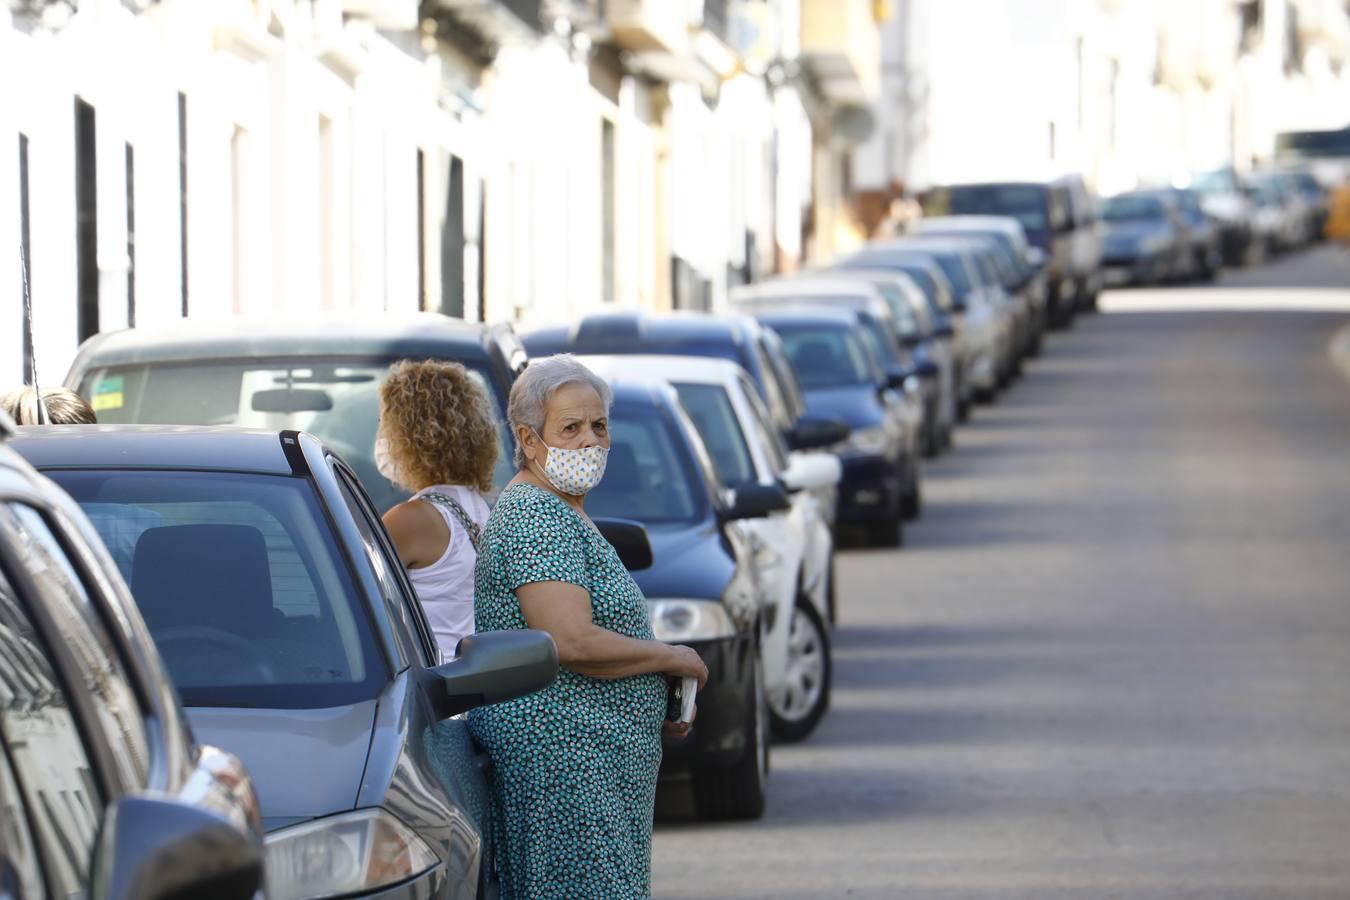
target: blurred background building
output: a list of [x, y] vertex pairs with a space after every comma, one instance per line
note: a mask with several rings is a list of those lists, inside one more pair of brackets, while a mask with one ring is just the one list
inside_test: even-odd
[[[878, 227], [897, 188], [1002, 173], [1024, 177], [1079, 170], [1103, 192], [1230, 161], [1241, 168], [1273, 154], [1276, 134], [1289, 128], [1343, 127], [1350, 119], [1350, 16], [1340, 0], [410, 0], [0, 0], [0, 247], [0, 317], [0, 376], [19, 380], [30, 345], [47, 382], [59, 380], [80, 341], [102, 330], [167, 323], [183, 316], [304, 316], [327, 312], [431, 309], [470, 319], [558, 320], [608, 305], [700, 309], [722, 307], [730, 286], [825, 259], [862, 241]], [[20, 303], [25, 276], [34, 298], [30, 321]]]

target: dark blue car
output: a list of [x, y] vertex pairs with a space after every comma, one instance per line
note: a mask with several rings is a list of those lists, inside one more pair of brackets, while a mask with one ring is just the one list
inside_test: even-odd
[[840, 525], [863, 527], [874, 544], [893, 546], [902, 542], [904, 517], [917, 515], [920, 503], [919, 472], [913, 432], [905, 427], [903, 402], [882, 365], [870, 349], [856, 312], [821, 308], [759, 313], [757, 319], [780, 336], [804, 391], [809, 413], [820, 418], [838, 417], [852, 429], [849, 437], [834, 448], [843, 465], [837, 520]]
[[750, 540], [738, 521], [788, 509], [789, 499], [779, 486], [750, 485], [723, 497], [712, 462], [694, 424], [688, 419], [674, 389], [664, 382], [615, 380], [610, 419], [611, 447], [603, 480], [586, 498], [588, 515], [630, 519], [645, 526], [651, 544], [652, 566], [633, 573], [648, 602], [656, 639], [695, 647], [709, 669], [708, 682], [698, 695], [698, 716], [687, 740], [666, 742], [661, 773], [690, 776], [698, 815], [715, 819], [758, 818], [763, 812], [769, 750], [767, 738], [768, 708], [763, 690], [759, 638], [768, 606], [762, 597]]
[[298, 432], [151, 426], [73, 426], [26, 429], [11, 445], [78, 502], [124, 576], [199, 739], [239, 755], [255, 779], [265, 828], [270, 896], [281, 898], [365, 897], [472, 900], [497, 896], [485, 758], [475, 750], [461, 712], [547, 687], [557, 673], [557, 653], [548, 634], [528, 630], [482, 633], [464, 639], [454, 662], [443, 663], [420, 604], [375, 510], [349, 467], [313, 436]]

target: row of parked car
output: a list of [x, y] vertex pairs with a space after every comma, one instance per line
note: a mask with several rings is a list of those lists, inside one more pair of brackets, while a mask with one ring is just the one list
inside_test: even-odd
[[[905, 522], [922, 514], [923, 461], [944, 452], [976, 402], [992, 401], [1041, 347], [1047, 328], [1067, 323], [1097, 283], [1054, 284], [1049, 260], [1014, 217], [956, 216], [925, 219], [912, 234], [865, 248], [824, 268], [735, 290], [724, 315], [611, 312], [521, 334], [509, 325], [476, 325], [429, 313], [375, 320], [202, 324], [101, 334], [83, 345], [66, 381], [93, 405], [102, 425], [13, 429], [0, 423], [0, 621], [10, 702], [0, 706], [0, 794], [11, 826], [0, 855], [26, 896], [77, 893], [92, 880], [110, 879], [107, 896], [270, 896], [490, 897], [496, 895], [485, 758], [473, 745], [459, 713], [542, 688], [557, 674], [557, 655], [547, 634], [527, 631], [475, 634], [445, 663], [379, 515], [405, 495], [377, 472], [374, 456], [379, 384], [392, 363], [407, 358], [460, 361], [490, 390], [504, 424], [509, 389], [531, 356], [573, 352], [615, 386], [608, 472], [586, 505], [644, 589], [657, 638], [695, 646], [711, 672], [691, 737], [665, 747], [662, 777], [688, 779], [699, 815], [726, 820], [760, 816], [767, 796], [771, 740], [804, 740], [829, 710], [832, 625], [847, 602], [835, 590], [836, 541], [901, 545]], [[510, 433], [502, 424], [500, 485], [509, 480]]]

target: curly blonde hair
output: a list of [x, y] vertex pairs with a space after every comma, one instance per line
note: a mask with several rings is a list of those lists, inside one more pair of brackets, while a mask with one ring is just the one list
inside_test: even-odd
[[487, 391], [458, 363], [430, 360], [420, 361], [404, 360], [394, 364], [380, 388], [380, 415], [379, 436], [387, 440], [388, 452], [404, 488], [414, 491], [435, 484], [465, 485], [484, 493], [490, 491], [499, 449], [499, 434]]

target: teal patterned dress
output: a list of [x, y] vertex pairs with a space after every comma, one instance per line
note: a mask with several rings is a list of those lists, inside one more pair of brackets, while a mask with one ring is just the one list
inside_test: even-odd
[[[650, 897], [650, 860], [653, 811], [667, 689], [665, 677], [657, 673], [614, 680], [596, 679], [562, 668], [551, 688], [525, 697], [470, 712], [470, 731], [491, 756], [496, 862], [504, 900]], [[633, 638], [653, 638], [644, 597], [610, 545], [586, 520], [554, 494], [530, 484], [515, 484], [502, 491], [487, 525], [476, 571], [475, 624], [478, 631], [527, 628], [514, 591], [524, 583], [556, 581], [577, 584], [590, 592], [594, 624]]]

